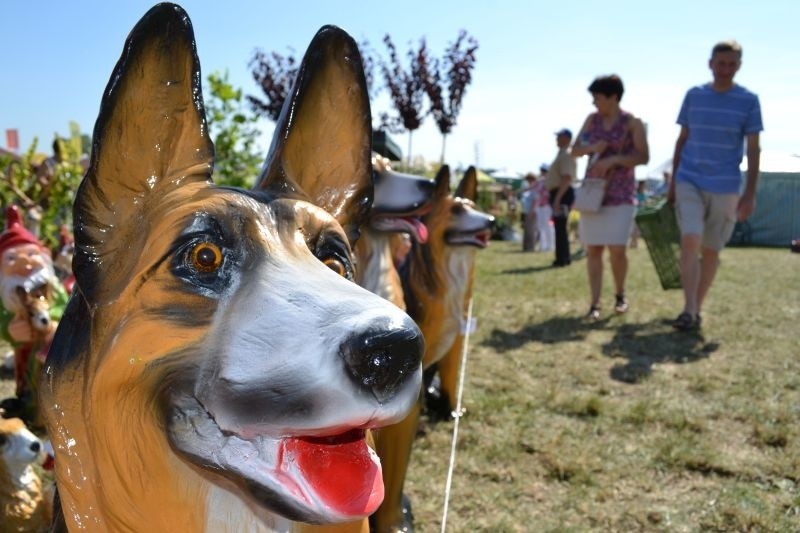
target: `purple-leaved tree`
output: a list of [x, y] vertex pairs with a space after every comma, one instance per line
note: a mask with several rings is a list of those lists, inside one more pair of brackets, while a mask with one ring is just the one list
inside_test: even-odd
[[284, 56], [275, 52], [268, 54], [258, 49], [248, 65], [252, 68], [253, 77], [264, 93], [263, 99], [247, 94], [247, 99], [251, 107], [257, 114], [274, 122], [278, 119], [284, 102], [288, 95], [295, 76], [298, 70], [298, 66], [293, 54]]
[[466, 89], [472, 80], [472, 72], [476, 60], [475, 53], [478, 47], [477, 40], [467, 34], [466, 30], [460, 30], [457, 40], [449, 45], [442, 60], [433, 58], [422, 65], [424, 89], [430, 101], [430, 111], [442, 136], [441, 164], [445, 159], [446, 138], [456, 124]]
[[[276, 122], [280, 114], [284, 102], [290, 91], [299, 66], [292, 50], [288, 55], [284, 56], [276, 52], [272, 52], [268, 54], [261, 50], [256, 50], [249, 64], [253, 77], [263, 92], [263, 96], [259, 98], [248, 94], [247, 99], [253, 111], [260, 116]], [[367, 40], [363, 40], [359, 45], [368, 90], [372, 99], [375, 95], [373, 94], [374, 66], [375, 62], [370, 45]]]
[[409, 63], [407, 71], [402, 65], [398, 57], [396, 48], [388, 34], [383, 38], [389, 54], [388, 62], [380, 60], [380, 67], [384, 77], [385, 87], [389, 92], [392, 104], [397, 114], [396, 116], [390, 116], [386, 113], [381, 114], [381, 126], [393, 133], [408, 131], [408, 142], [407, 165], [411, 163], [412, 132], [421, 126], [424, 115], [423, 109], [425, 90], [423, 81], [425, 76], [424, 65], [428, 63], [426, 41], [422, 38], [418, 49], [409, 48], [407, 55]]

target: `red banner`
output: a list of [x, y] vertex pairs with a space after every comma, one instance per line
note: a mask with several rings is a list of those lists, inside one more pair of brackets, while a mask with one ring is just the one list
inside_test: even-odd
[[14, 151], [19, 150], [19, 146], [18, 129], [6, 129], [6, 144], [8, 149]]

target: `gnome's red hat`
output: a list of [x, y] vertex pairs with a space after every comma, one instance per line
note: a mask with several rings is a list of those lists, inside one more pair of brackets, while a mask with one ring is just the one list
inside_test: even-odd
[[6, 229], [0, 236], [0, 257], [7, 249], [24, 244], [35, 244], [42, 249], [42, 243], [29, 231], [23, 226], [19, 208], [15, 205], [10, 205], [6, 211]]

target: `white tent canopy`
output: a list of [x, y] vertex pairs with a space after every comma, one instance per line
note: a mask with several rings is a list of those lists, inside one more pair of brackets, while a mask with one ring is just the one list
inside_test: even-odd
[[[761, 172], [800, 172], [800, 154], [793, 154], [782, 152], [767, 150], [762, 150], [760, 160], [759, 168]], [[747, 158], [745, 157], [742, 162], [740, 169], [744, 172], [747, 168]]]
[[[800, 172], [800, 154], [794, 154], [772, 150], [762, 150], [761, 154], [759, 167], [761, 172]], [[660, 164], [647, 167], [645, 175], [649, 178], [662, 180], [664, 171], [672, 171], [672, 159], [670, 158]], [[740, 168], [743, 172], [747, 170], [747, 158], [744, 156]]]

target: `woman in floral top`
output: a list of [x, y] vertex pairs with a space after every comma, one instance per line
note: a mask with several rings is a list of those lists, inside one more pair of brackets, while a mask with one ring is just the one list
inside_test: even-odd
[[636, 206], [634, 166], [648, 163], [649, 155], [645, 130], [641, 120], [619, 107], [624, 88], [621, 79], [616, 75], [597, 77], [589, 87], [597, 112], [589, 115], [582, 127], [572, 148], [573, 157], [591, 155], [586, 172], [586, 178], [601, 178], [608, 181], [601, 209], [595, 213], [582, 212], [580, 220], [580, 234], [587, 253], [587, 268], [591, 297], [590, 309], [586, 317], [593, 320], [599, 319], [603, 269], [603, 251], [606, 246], [609, 250], [609, 258], [615, 286], [615, 311], [622, 314], [628, 310], [628, 303], [625, 293], [625, 282], [628, 266], [626, 247], [633, 224]]

